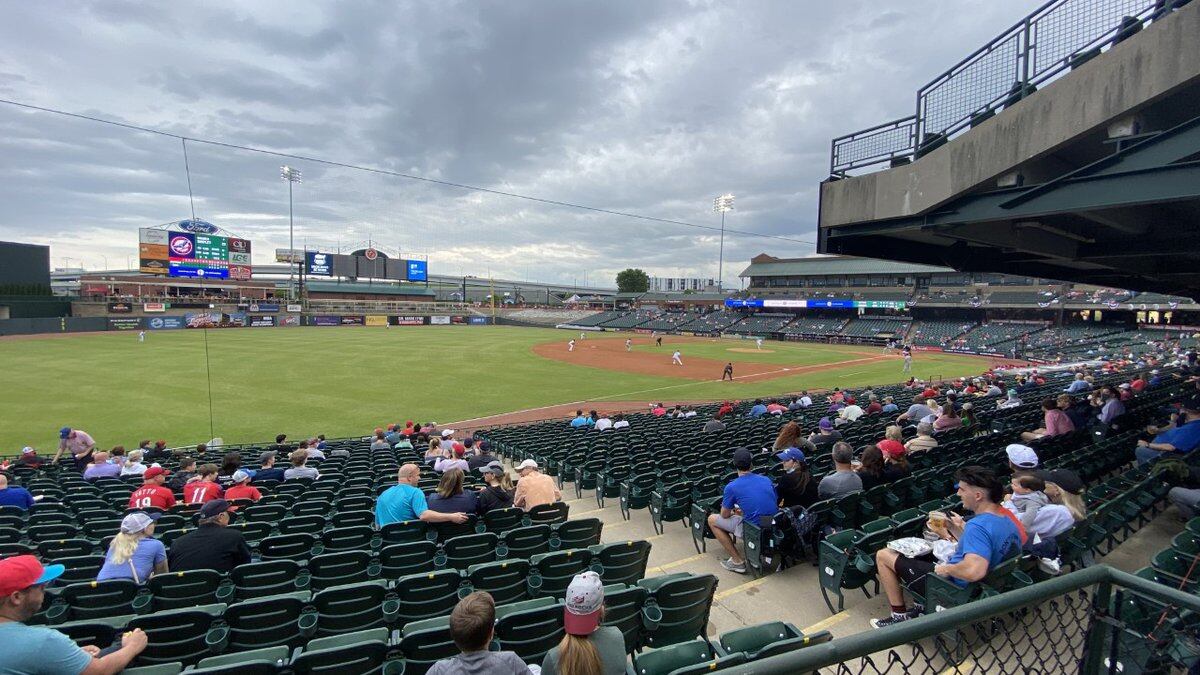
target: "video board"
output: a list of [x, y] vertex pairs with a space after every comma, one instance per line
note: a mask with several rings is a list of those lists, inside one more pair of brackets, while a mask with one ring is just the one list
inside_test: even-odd
[[165, 274], [174, 277], [250, 280], [252, 275], [251, 256], [251, 241], [244, 239], [220, 235], [216, 226], [197, 220], [187, 220], [170, 224], [167, 229], [145, 228], [140, 229], [139, 245], [140, 271], [151, 274]]

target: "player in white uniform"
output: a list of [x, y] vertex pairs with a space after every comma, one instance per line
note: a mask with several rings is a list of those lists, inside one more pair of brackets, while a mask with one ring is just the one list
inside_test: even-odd
[[574, 339], [571, 339], [568, 343], [568, 350], [569, 352], [573, 352], [575, 345], [576, 344]]
[[139, 343], [141, 343], [145, 341], [145, 336], [146, 334], [144, 330], [143, 331], [139, 331], [138, 335], [138, 339]]
[[756, 349], [761, 350], [762, 348], [763, 340], [760, 336], [759, 337], [755, 338]]
[[904, 373], [911, 373], [912, 367], [912, 356], [911, 351], [907, 348], [905, 348], [902, 353], [903, 353], [903, 361], [904, 363], [902, 371]]
[[581, 341], [586, 340], [586, 333], [581, 331], [580, 338]]
[[681, 358], [681, 353], [679, 350], [675, 350], [672, 356], [672, 364], [675, 365], [683, 366]]
[[632, 340], [630, 339], [626, 339], [625, 343], [625, 347], [627, 352], [630, 352], [632, 348]]

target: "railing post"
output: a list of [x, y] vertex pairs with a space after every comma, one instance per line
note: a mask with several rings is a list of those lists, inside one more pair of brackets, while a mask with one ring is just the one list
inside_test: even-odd
[[1020, 69], [1021, 75], [1020, 90], [1021, 94], [1020, 97], [1024, 98], [1030, 82], [1031, 60], [1033, 56], [1033, 51], [1035, 47], [1031, 42], [1031, 22], [1028, 17], [1024, 20], [1023, 37], [1023, 47], [1020, 57], [1022, 61]]
[[1105, 650], [1106, 637], [1109, 631], [1108, 623], [1100, 620], [1100, 616], [1106, 615], [1111, 604], [1112, 584], [1108, 581], [1103, 581], [1097, 585], [1092, 601], [1092, 616], [1089, 622], [1084, 648], [1084, 652], [1080, 670], [1080, 675], [1099, 675], [1104, 672]]

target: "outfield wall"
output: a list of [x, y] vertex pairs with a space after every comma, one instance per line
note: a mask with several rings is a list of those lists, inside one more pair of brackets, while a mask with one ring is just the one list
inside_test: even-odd
[[212, 310], [169, 315], [41, 318], [0, 319], [0, 336], [74, 333], [105, 331], [150, 331], [203, 328], [263, 328], [301, 326], [374, 326], [379, 327], [441, 325], [491, 325], [492, 317], [455, 315], [373, 315], [321, 314], [317, 315], [285, 314], [258, 314]]

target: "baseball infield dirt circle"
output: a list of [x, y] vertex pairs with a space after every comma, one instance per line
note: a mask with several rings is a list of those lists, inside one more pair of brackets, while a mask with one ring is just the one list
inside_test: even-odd
[[[678, 377], [698, 381], [720, 380], [725, 362], [688, 356], [685, 349], [688, 343], [711, 342], [711, 339], [672, 336], [670, 347], [683, 346], [682, 367], [671, 363], [672, 350], [665, 347], [663, 353], [650, 353], [643, 351], [626, 351], [623, 340], [615, 339], [601, 339], [576, 342], [574, 351], [569, 351], [563, 342], [542, 343], [533, 347], [534, 353], [543, 357], [573, 364], [631, 373]], [[869, 363], [898, 357], [888, 357], [868, 352], [854, 352], [864, 356], [841, 361], [807, 366], [783, 366], [779, 364], [733, 361], [738, 381], [753, 379], [758, 381], [840, 368], [850, 365]], [[734, 352], [760, 352], [756, 349], [729, 348]]]

